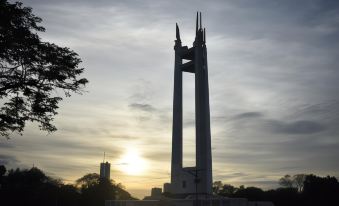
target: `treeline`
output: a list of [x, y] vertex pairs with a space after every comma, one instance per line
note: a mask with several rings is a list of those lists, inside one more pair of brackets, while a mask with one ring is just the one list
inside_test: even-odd
[[213, 182], [213, 190], [216, 196], [217, 195], [233, 198], [246, 198], [251, 201], [269, 201], [273, 202], [275, 206], [320, 206], [339, 205], [339, 185], [338, 180], [334, 177], [329, 176], [325, 177], [320, 177], [312, 174], [308, 175], [302, 174], [292, 176], [286, 175], [279, 180], [280, 188], [265, 191], [257, 187], [246, 187], [244, 186], [236, 187], [229, 184], [223, 184], [221, 181]]
[[100, 178], [98, 174], [94, 173], [88, 174], [80, 178], [73, 184], [65, 184], [60, 180], [48, 176], [41, 170], [35, 167], [28, 169], [16, 169], [6, 170], [5, 166], [1, 165], [0, 168], [0, 206], [25, 206], [23, 205], [31, 206], [103, 206], [105, 200], [111, 199], [128, 200], [135, 199], [124, 188], [121, 184], [114, 183], [114, 181]]
[[[28, 169], [12, 169], [7, 171], [5, 166], [0, 165], [0, 205], [9, 206], [25, 205], [32, 206], [99, 206], [104, 205], [105, 200], [135, 200], [124, 188], [121, 184], [116, 184], [113, 180], [101, 179], [97, 173], [90, 173], [80, 178], [73, 184], [65, 184], [60, 180], [48, 176], [42, 171], [35, 167]], [[273, 202], [275, 206], [304, 206], [339, 205], [339, 184], [337, 178], [329, 176], [323, 177], [312, 175], [299, 174], [294, 176], [286, 175], [279, 180], [280, 188], [265, 191], [257, 187], [246, 187], [244, 186], [236, 187], [229, 184], [225, 184], [219, 181], [213, 183], [213, 191], [215, 195], [223, 196], [233, 198], [246, 198], [250, 201], [269, 201]]]

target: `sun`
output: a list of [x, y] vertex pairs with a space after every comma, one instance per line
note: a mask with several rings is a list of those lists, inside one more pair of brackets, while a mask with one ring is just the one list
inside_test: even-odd
[[130, 149], [123, 155], [119, 161], [119, 166], [121, 171], [129, 175], [142, 175], [145, 171], [147, 167], [147, 163], [145, 159], [143, 159], [139, 152], [135, 150]]

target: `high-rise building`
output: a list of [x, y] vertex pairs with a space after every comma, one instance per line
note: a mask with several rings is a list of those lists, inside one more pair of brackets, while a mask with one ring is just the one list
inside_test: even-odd
[[104, 178], [110, 180], [110, 163], [106, 161], [107, 162], [104, 162], [100, 163], [100, 178]]

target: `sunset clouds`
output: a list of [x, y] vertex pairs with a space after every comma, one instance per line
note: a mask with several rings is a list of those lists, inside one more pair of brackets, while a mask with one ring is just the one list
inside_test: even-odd
[[[22, 136], [13, 135], [10, 140], [0, 139], [0, 164], [5, 164], [9, 167], [30, 167], [34, 164], [54, 176], [71, 182], [89, 172], [99, 172], [99, 164], [102, 160], [104, 151], [112, 165], [111, 178], [125, 185], [127, 190], [139, 197], [149, 194], [150, 187], [161, 187], [163, 182], [169, 182], [171, 144], [172, 112], [175, 24], [179, 24], [183, 45], [191, 46], [194, 37], [195, 11], [202, 11], [203, 24], [206, 28], [209, 70], [213, 168], [214, 180], [220, 180], [230, 184], [271, 188], [277, 186], [277, 180], [285, 174], [310, 173], [339, 176], [338, 158], [339, 154], [339, 83], [339, 3], [335, 1], [271, 1], [267, 0], [211, 1], [62, 1], [26, 0], [23, 5], [32, 7], [34, 13], [42, 18], [46, 32], [41, 35], [43, 40], [69, 47], [78, 53], [83, 61], [82, 66], [86, 68], [84, 76], [90, 81], [84, 95], [64, 98], [55, 121], [58, 131], [47, 135], [34, 125], [29, 125]], [[184, 163], [191, 167], [194, 162], [194, 79], [188, 74], [184, 74]], [[134, 149], [147, 164], [144, 172], [137, 175], [130, 175], [121, 170], [122, 160], [128, 149]]]

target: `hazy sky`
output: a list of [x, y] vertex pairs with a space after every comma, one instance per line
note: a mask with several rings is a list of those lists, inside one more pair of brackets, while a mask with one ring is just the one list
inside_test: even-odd
[[[117, 182], [121, 182], [131, 194], [140, 197], [150, 193], [150, 188], [169, 181], [170, 169], [171, 131], [174, 59], [175, 22], [179, 24], [183, 45], [191, 46], [194, 39], [195, 11], [201, 11], [203, 15], [203, 24], [206, 28], [209, 70], [213, 167], [213, 180], [220, 180], [230, 184], [274, 188], [279, 178], [286, 174], [308, 173], [339, 176], [339, 33], [339, 1], [315, 0], [304, 1], [286, 0], [277, 1], [265, 0], [215, 1], [163, 1], [155, 0], [137, 1], [47, 0], [26, 0], [23, 5], [32, 7], [34, 13], [42, 18], [46, 32], [41, 35], [43, 40], [69, 47], [78, 53], [83, 61], [82, 66], [86, 68], [84, 76], [90, 80], [85, 95], [66, 98], [60, 105], [59, 113], [55, 120], [58, 131], [50, 135], [38, 130], [36, 125], [29, 124], [23, 136], [13, 135], [10, 140], [0, 139], [0, 164], [5, 164], [10, 168], [15, 167], [28, 168], [34, 164], [54, 177], [61, 177], [67, 182], [71, 182], [87, 173], [98, 172], [104, 150], [111, 165], [111, 177]], [[194, 76], [184, 73], [184, 166], [194, 166]]]

